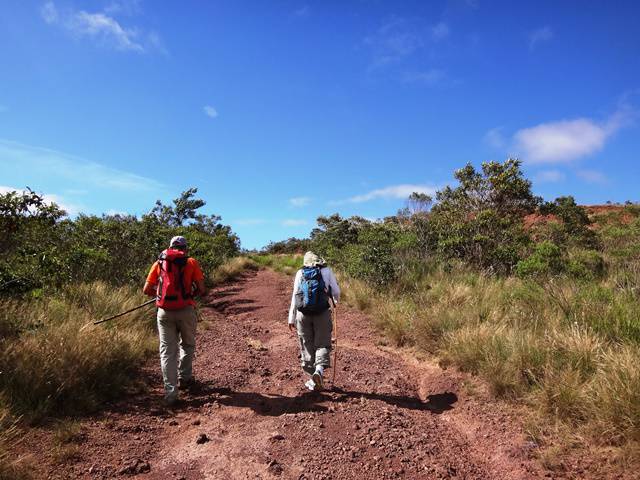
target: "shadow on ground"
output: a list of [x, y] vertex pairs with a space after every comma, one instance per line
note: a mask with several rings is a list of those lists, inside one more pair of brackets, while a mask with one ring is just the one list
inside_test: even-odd
[[453, 409], [453, 404], [457, 402], [457, 394], [450, 392], [446, 392], [430, 395], [425, 402], [415, 397], [353, 391], [337, 388], [320, 392], [306, 392], [301, 395], [292, 397], [280, 395], [266, 395], [254, 392], [240, 392], [225, 388], [216, 388], [207, 384], [199, 384], [182, 403], [187, 408], [196, 408], [214, 401], [222, 405], [244, 408], [249, 408], [260, 415], [277, 416], [287, 413], [291, 414], [311, 411], [320, 412], [328, 411], [328, 407], [322, 404], [326, 402], [345, 402], [350, 399], [364, 399], [381, 401], [402, 409], [417, 410], [422, 410], [437, 414]]

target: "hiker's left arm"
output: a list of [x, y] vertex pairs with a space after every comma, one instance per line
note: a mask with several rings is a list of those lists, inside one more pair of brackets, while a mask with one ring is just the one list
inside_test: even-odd
[[331, 269], [329, 269], [329, 285], [331, 289], [331, 293], [336, 302], [336, 303], [340, 301], [340, 297], [341, 293], [340, 288], [337, 282], [335, 275]]
[[196, 290], [194, 291], [195, 296], [204, 296], [206, 293], [206, 288], [205, 284], [204, 279], [200, 279], [195, 281]]
[[195, 291], [193, 292], [194, 296], [204, 296], [206, 293], [206, 288], [204, 280], [204, 275], [197, 260], [191, 258], [188, 260], [192, 262], [194, 271], [193, 276], [193, 282], [195, 285]]

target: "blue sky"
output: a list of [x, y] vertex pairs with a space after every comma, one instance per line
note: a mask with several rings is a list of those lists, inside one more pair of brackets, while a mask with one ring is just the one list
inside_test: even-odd
[[240, 235], [244, 248], [262, 247], [267, 241], [307, 235], [319, 214], [359, 215], [376, 218], [394, 213], [412, 190], [430, 192], [452, 181], [452, 172], [466, 163], [520, 157], [537, 193], [548, 199], [571, 193], [583, 204], [640, 199], [636, 182], [640, 175], [640, 36], [637, 31], [640, 3], [633, 1], [547, 1], [523, 2], [477, 0], [421, 1], [243, 1], [59, 0], [48, 1], [4, 0], [0, 8], [0, 191], [28, 186], [63, 205], [71, 213], [145, 213], [157, 198], [167, 202], [193, 185], [207, 202], [206, 212], [219, 214]]

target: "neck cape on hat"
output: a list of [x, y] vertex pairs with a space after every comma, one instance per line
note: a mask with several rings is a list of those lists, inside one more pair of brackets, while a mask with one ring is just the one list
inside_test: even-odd
[[305, 253], [303, 261], [303, 266], [308, 267], [322, 266], [326, 265], [325, 260], [321, 257], [310, 251]]

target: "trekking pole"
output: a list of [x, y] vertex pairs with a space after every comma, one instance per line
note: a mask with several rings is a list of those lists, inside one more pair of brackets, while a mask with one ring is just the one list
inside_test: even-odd
[[333, 307], [333, 317], [335, 336], [335, 343], [333, 363], [332, 382], [332, 387], [335, 388], [335, 381], [337, 366], [337, 361], [338, 339], [338, 332], [337, 313], [336, 304], [334, 299], [330, 296]]
[[130, 309], [126, 311], [112, 316], [98, 321], [92, 323], [95, 325], [109, 321], [127, 314], [139, 309], [152, 303], [156, 302], [156, 298], [154, 298], [140, 305]]
[[0, 286], [0, 290], [7, 286], [17, 282], [19, 282], [23, 279], [20, 277], [16, 278], [15, 278], [6, 282], [1, 285]]

